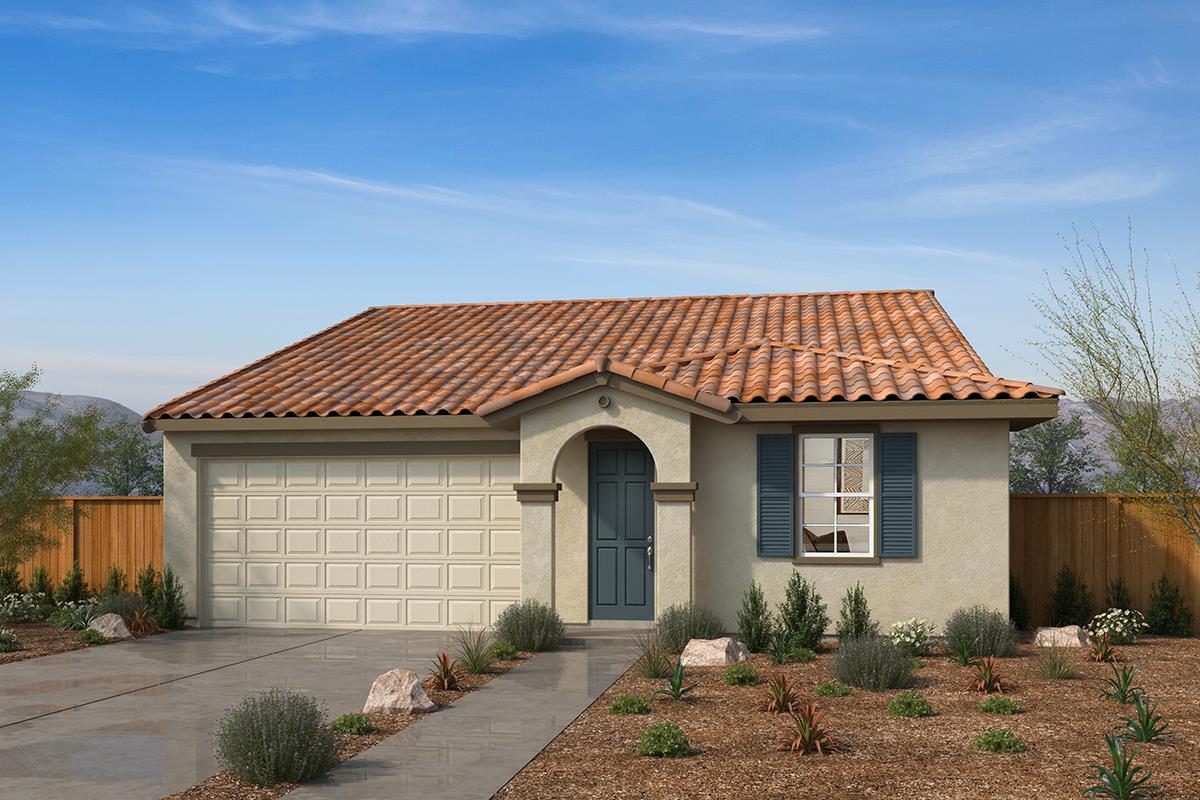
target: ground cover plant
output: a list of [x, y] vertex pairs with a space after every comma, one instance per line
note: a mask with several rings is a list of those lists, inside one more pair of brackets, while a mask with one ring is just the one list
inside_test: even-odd
[[330, 728], [335, 732], [360, 736], [374, 733], [377, 729], [375, 723], [368, 715], [356, 712], [341, 715], [332, 721]]
[[7, 653], [16, 652], [24, 648], [15, 634], [12, 630], [5, 628], [0, 628], [0, 653]]
[[104, 644], [106, 640], [100, 632], [91, 628], [86, 628], [76, 631], [75, 638], [80, 644], [89, 645]]
[[981, 750], [993, 753], [1017, 753], [1022, 752], [1027, 748], [1021, 738], [1011, 731], [1003, 729], [990, 729], [979, 735], [975, 741], [975, 746]]
[[608, 704], [608, 710], [610, 714], [619, 715], [635, 715], [646, 714], [650, 712], [650, 704], [642, 695], [626, 694], [615, 698]]
[[[947, 658], [929, 658], [914, 688], [929, 700], [936, 716], [916, 719], [890, 716], [886, 705], [899, 690], [884, 693], [857, 689], [847, 696], [822, 698], [816, 687], [832, 681], [833, 651], [823, 652], [812, 662], [774, 665], [766, 652], [750, 659], [764, 681], [754, 689], [724, 683], [725, 667], [688, 667], [688, 682], [699, 684], [686, 703], [654, 701], [648, 716], [608, 715], [606, 705], [621, 694], [649, 695], [662, 684], [631, 669], [499, 793], [500, 800], [610, 800], [617, 785], [625, 796], [681, 800], [717, 796], [725, 800], [760, 800], [801, 795], [812, 800], [840, 800], [846, 797], [903, 797], [915, 800], [1028, 800], [1033, 797], [1078, 798], [1094, 782], [1094, 764], [1108, 761], [1104, 736], [1125, 727], [1121, 717], [1136, 718], [1136, 702], [1123, 706], [1100, 697], [1101, 684], [1112, 671], [1108, 665], [1085, 661], [1083, 649], [1068, 651], [1080, 678], [1064, 681], [1041, 676], [1040, 649], [1025, 641], [998, 664], [1014, 687], [1004, 696], [966, 691], [963, 684], [970, 671]], [[1200, 639], [1170, 639], [1147, 634], [1122, 651], [1142, 668], [1136, 681], [1169, 724], [1173, 739], [1140, 745], [1135, 762], [1151, 771], [1164, 799], [1194, 797], [1195, 775], [1200, 773], [1200, 749], [1190, 746], [1200, 731], [1200, 705], [1190, 700], [1200, 694]], [[823, 723], [844, 748], [826, 756], [800, 756], [776, 749], [778, 739], [791, 723], [786, 714], [763, 711], [777, 674], [787, 677], [801, 706], [814, 699], [825, 715]], [[686, 760], [639, 758], [635, 742], [648, 724], [671, 721], [685, 730], [692, 749]], [[1026, 751], [1007, 755], [976, 749], [974, 739], [989, 729], [1007, 729], [1024, 743]], [[980, 709], [991, 698], [1016, 701], [1021, 713], [994, 716]]]
[[887, 707], [887, 711], [891, 716], [912, 718], [933, 716], [934, 710], [928, 699], [918, 692], [914, 691], [905, 691], [892, 698]]
[[742, 662], [730, 665], [726, 671], [725, 676], [725, 682], [730, 685], [756, 685], [759, 681], [759, 676], [757, 671], [751, 664]]
[[1012, 699], [1008, 697], [1000, 695], [991, 695], [979, 705], [980, 710], [984, 713], [1003, 715], [1011, 715], [1020, 713], [1021, 709], [1018, 703]]
[[650, 726], [643, 731], [638, 742], [638, 753], [643, 756], [674, 758], [687, 756], [690, 751], [688, 739], [681, 728], [673, 722], [659, 722]]
[[822, 697], [844, 697], [852, 694], [852, 689], [840, 681], [835, 680], [825, 682], [818, 685], [813, 689], [813, 694]]

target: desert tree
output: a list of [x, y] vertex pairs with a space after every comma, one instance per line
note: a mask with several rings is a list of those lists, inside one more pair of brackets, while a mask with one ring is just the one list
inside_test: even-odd
[[102, 445], [90, 473], [90, 478], [98, 484], [101, 492], [110, 495], [161, 495], [163, 490], [162, 446], [145, 433], [135, 421], [121, 418], [105, 426]]
[[1077, 233], [1065, 243], [1070, 259], [1057, 282], [1047, 276], [1043, 293], [1033, 301], [1044, 319], [1042, 340], [1035, 342], [1070, 396], [1086, 401], [1108, 430], [1109, 442], [1121, 468], [1105, 482], [1112, 491], [1156, 492], [1191, 535], [1200, 541], [1200, 497], [1196, 484], [1200, 473], [1200, 414], [1195, 400], [1200, 393], [1200, 322], [1191, 297], [1200, 284], [1195, 274], [1187, 283], [1176, 273], [1177, 300], [1164, 311], [1153, 303], [1149, 278], [1149, 256], [1136, 254], [1130, 230], [1126, 252], [1118, 263], [1110, 254], [1098, 235], [1088, 240]]
[[1014, 434], [1010, 451], [1010, 490], [1015, 493], [1076, 493], [1093, 491], [1095, 484], [1093, 478], [1097, 471], [1096, 460], [1086, 441], [1082, 418], [1076, 414], [1066, 414]]

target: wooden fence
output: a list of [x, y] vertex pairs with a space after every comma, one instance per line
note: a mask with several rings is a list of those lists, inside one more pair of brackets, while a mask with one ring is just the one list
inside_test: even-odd
[[1193, 612], [1196, 630], [1200, 633], [1200, 546], [1162, 502], [1127, 495], [1105, 494], [1015, 495], [1010, 496], [1010, 569], [1020, 580], [1034, 626], [1046, 624], [1048, 602], [1058, 572], [1065, 563], [1088, 585], [1098, 610], [1102, 607], [1106, 588], [1113, 578], [1122, 577], [1131, 592], [1135, 606], [1144, 611], [1149, 603], [1151, 585], [1164, 574], [1181, 586]]
[[74, 561], [78, 561], [88, 584], [94, 589], [100, 589], [113, 565], [124, 571], [131, 587], [137, 572], [150, 563], [160, 570], [163, 566], [163, 505], [161, 497], [63, 497], [60, 501], [69, 506], [72, 520], [58, 532], [58, 547], [47, 549], [19, 568], [27, 586], [34, 570], [39, 565], [45, 566], [54, 585], [59, 585]]

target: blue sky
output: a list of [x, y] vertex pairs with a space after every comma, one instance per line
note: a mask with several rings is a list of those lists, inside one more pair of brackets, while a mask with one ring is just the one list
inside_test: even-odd
[[371, 305], [413, 302], [932, 287], [996, 374], [1051, 381], [1026, 343], [1039, 322], [1028, 301], [1043, 275], [1067, 263], [1060, 235], [1094, 228], [1119, 251], [1130, 219], [1139, 245], [1150, 249], [1155, 287], [1170, 292], [1173, 262], [1187, 275], [1197, 268], [1200, 104], [1200, 9], [1194, 4], [935, 4], [896, 4], [488, 2], [11, 2], [0, 9], [0, 369], [43, 366], [45, 390], [106, 396], [141, 410]]

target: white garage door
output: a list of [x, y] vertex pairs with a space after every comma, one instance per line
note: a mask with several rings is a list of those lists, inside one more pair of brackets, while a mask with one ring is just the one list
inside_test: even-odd
[[204, 463], [205, 508], [202, 537], [204, 602], [207, 625], [377, 627], [444, 627], [491, 621], [520, 595], [520, 511], [512, 486], [518, 475], [518, 456], [457, 457], [212, 459]]

